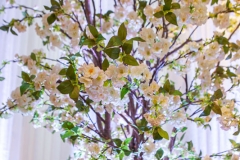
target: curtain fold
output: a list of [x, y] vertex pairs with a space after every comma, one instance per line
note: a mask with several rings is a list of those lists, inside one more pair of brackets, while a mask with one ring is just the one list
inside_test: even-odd
[[[23, 116], [20, 114], [16, 114], [8, 119], [0, 119], [0, 159], [3, 160], [67, 160], [67, 159], [71, 153], [71, 144], [63, 143], [58, 133], [53, 134], [49, 131], [44, 128], [39, 128], [35, 129], [31, 123], [30, 124], [31, 117], [27, 116]], [[14, 36], [1, 31], [0, 34], [0, 61], [7, 60], [13, 60], [16, 53], [20, 55], [27, 54], [29, 55], [34, 49], [42, 49], [42, 42], [40, 38], [35, 35], [34, 31], [35, 25], [31, 26], [33, 27], [28, 28], [26, 32], [17, 36]], [[21, 75], [21, 68], [16, 64], [10, 64], [5, 67], [3, 71], [2, 76], [6, 78], [5, 80], [0, 82], [0, 102], [5, 102], [10, 97], [11, 91], [20, 85], [20, 80], [17, 76]], [[22, 13], [18, 10], [9, 10], [4, 13], [0, 15], [0, 25], [3, 25], [3, 20], [9, 21], [12, 17], [17, 17], [21, 18]], [[27, 6], [38, 6], [42, 8], [43, 4], [45, 5], [50, 4], [48, 0], [35, 1], [27, 0], [17, 0], [17, 4], [23, 4]], [[50, 58], [59, 57], [55, 55], [58, 53], [49, 53]], [[5, 0], [0, 2], [0, 6], [4, 5], [6, 2]]]

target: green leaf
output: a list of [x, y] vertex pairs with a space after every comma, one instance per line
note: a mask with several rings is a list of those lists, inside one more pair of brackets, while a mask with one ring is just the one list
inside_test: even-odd
[[162, 11], [158, 11], [160, 12], [156, 12], [154, 15], [154, 17], [158, 18], [162, 18], [164, 16], [164, 12]]
[[169, 140], [169, 136], [167, 132], [165, 131], [160, 127], [158, 127], [158, 130], [157, 130], [160, 136], [168, 140]]
[[188, 150], [191, 151], [193, 147], [193, 145], [192, 141], [188, 141], [190, 142], [187, 142], [188, 146]]
[[164, 0], [165, 4], [163, 7], [163, 10], [166, 11], [171, 9], [171, 6], [172, 0]]
[[121, 96], [120, 94], [121, 97], [121, 101], [123, 99], [125, 95], [129, 92], [129, 89], [126, 87], [122, 87], [121, 92]]
[[112, 86], [112, 81], [109, 79], [105, 81], [104, 82], [103, 86], [105, 87]]
[[67, 61], [69, 61], [71, 60], [67, 57], [61, 57], [59, 58]]
[[240, 130], [237, 131], [232, 134], [236, 136], [239, 135], [240, 131]]
[[147, 127], [148, 122], [147, 122], [145, 118], [142, 118], [144, 119], [140, 119], [142, 120], [138, 123], [137, 124], [138, 129], [142, 131], [148, 131], [149, 129], [149, 127]]
[[107, 16], [108, 16], [113, 13], [115, 13], [111, 10], [109, 10], [104, 14]]
[[203, 126], [205, 130], [206, 129], [209, 128], [211, 131], [211, 126], [208, 124], [206, 124]]
[[56, 88], [61, 92], [59, 93], [65, 94], [69, 94], [73, 91], [74, 87], [71, 82], [70, 80], [66, 80], [62, 82], [61, 82], [59, 86]]
[[182, 141], [185, 136], [186, 133], [185, 133], [183, 134], [182, 134], [181, 138], [180, 136], [180, 141]]
[[[85, 36], [81, 36], [80, 38], [79, 45], [81, 47], [84, 45], [86, 44], [84, 44], [85, 40], [89, 39]], [[95, 44], [95, 41], [94, 42]]]
[[74, 124], [68, 121], [66, 121], [62, 124], [62, 128], [66, 130], [69, 129], [67, 130], [72, 130], [70, 129], [74, 128]]
[[132, 153], [131, 152], [130, 150], [122, 149], [125, 155], [128, 156]]
[[139, 10], [143, 10], [146, 6], [147, 5], [147, 1], [141, 0], [143, 1], [139, 1]]
[[162, 140], [164, 138], [162, 137], [161, 137], [158, 131], [158, 128], [160, 127], [156, 127], [153, 132], [153, 139], [156, 140]]
[[95, 27], [91, 25], [88, 25], [88, 27], [92, 35], [96, 38], [98, 37], [99, 33]]
[[3, 25], [5, 26], [1, 26], [0, 29], [0, 30], [5, 31], [9, 32], [7, 31], [9, 31], [9, 26], [7, 25]]
[[161, 148], [159, 149], [158, 149], [155, 155], [155, 157], [158, 159], [156, 160], [161, 160], [162, 157], [164, 153], [164, 152]]
[[108, 62], [107, 58], [105, 58], [102, 64], [102, 68], [105, 72], [109, 66], [109, 62]]
[[69, 68], [65, 68], [61, 69], [61, 71], [59, 73], [59, 75], [66, 75], [66, 73], [68, 69]]
[[140, 37], [133, 37], [135, 38], [131, 38], [130, 40], [142, 42], [145, 42], [145, 40], [144, 40]]
[[209, 106], [205, 107], [205, 109], [200, 115], [200, 117], [205, 116], [206, 116], [210, 115], [211, 111], [211, 106], [207, 105]]
[[63, 5], [65, 3], [63, 1], [65, 0], [59, 0], [60, 5]]
[[225, 37], [221, 36], [217, 36], [216, 39], [219, 44], [224, 45], [228, 45], [229, 43], [228, 39]]
[[176, 91], [174, 85], [171, 84], [169, 80], [167, 80], [164, 85], [163, 88], [166, 92], [171, 93], [171, 94]]
[[215, 103], [214, 102], [212, 108], [213, 112], [215, 112], [217, 114], [222, 115], [222, 114], [220, 106]]
[[172, 93], [172, 95], [176, 95], [180, 96], [184, 95], [178, 90], [174, 90]]
[[84, 103], [80, 100], [78, 102], [77, 100], [76, 107], [79, 109], [83, 108], [81, 107], [84, 106]]
[[171, 5], [171, 9], [180, 9], [181, 8], [179, 3], [172, 3]]
[[221, 89], [217, 89], [219, 90], [216, 90], [211, 98], [213, 100], [219, 99], [223, 97], [223, 95]]
[[172, 12], [168, 12], [165, 16], [166, 20], [170, 23], [177, 26], [178, 24], [177, 23], [177, 19], [176, 15]]
[[30, 57], [31, 57], [32, 60], [36, 61], [36, 57], [35, 53], [31, 53]]
[[22, 71], [21, 75], [22, 79], [26, 82], [31, 82], [31, 78], [29, 76], [26, 72]]
[[123, 51], [127, 54], [130, 54], [132, 50], [133, 46], [133, 41], [132, 40], [129, 40], [125, 41], [122, 47]]
[[28, 83], [24, 83], [20, 86], [20, 90], [21, 96], [25, 93], [25, 91], [29, 89], [30, 85]]
[[122, 141], [120, 139], [116, 138], [117, 139], [113, 139], [113, 141], [116, 145], [116, 146], [120, 147], [122, 145]]
[[127, 30], [124, 24], [125, 23], [122, 23], [119, 28], [118, 31], [118, 36], [122, 41], [126, 39], [127, 35]]
[[77, 52], [74, 56], [78, 57], [82, 57], [83, 56], [79, 53], [81, 52]]
[[214, 5], [216, 3], [217, 5], [218, 1], [219, 0], [212, 0], [211, 5]]
[[32, 75], [30, 76], [31, 80], [32, 80], [36, 78], [36, 75]]
[[124, 154], [124, 152], [122, 150], [119, 155], [119, 159], [122, 160], [123, 160]]
[[182, 129], [179, 131], [184, 132], [187, 130], [187, 127], [182, 127], [184, 128], [180, 128]]
[[70, 137], [76, 134], [72, 131], [66, 131], [65, 133], [60, 135], [62, 140], [63, 140], [64, 143], [65, 141], [65, 139]]
[[72, 65], [70, 65], [67, 70], [66, 73], [66, 77], [67, 75], [68, 79], [72, 80], [76, 80], [76, 77], [75, 70]]
[[134, 66], [138, 66], [139, 65], [136, 59], [132, 56], [128, 54], [126, 55], [122, 58], [124, 64], [126, 64]]
[[238, 125], [238, 130], [232, 134], [236, 136], [239, 135], [240, 131], [240, 125]]
[[238, 145], [234, 140], [230, 139], [229, 140], [234, 148], [237, 147], [238, 147]]
[[232, 53], [230, 53], [226, 58], [225, 60], [228, 60], [232, 58]]
[[97, 44], [98, 43], [106, 39], [104, 38], [100, 33], [96, 39]]
[[170, 6], [171, 6], [172, 0], [164, 0], [165, 5]]
[[117, 59], [119, 57], [120, 49], [118, 48], [108, 48], [103, 50], [105, 51], [104, 52], [112, 59]]
[[28, 10], [26, 10], [22, 12], [23, 17], [27, 17], [29, 15], [27, 11]]
[[6, 79], [4, 77], [0, 77], [0, 81], [2, 81]]
[[86, 104], [90, 105], [93, 101], [94, 100], [92, 100], [88, 98], [87, 98], [86, 102], [85, 100]]
[[238, 51], [240, 47], [235, 43], [229, 43], [229, 45], [232, 49], [234, 51]]
[[79, 94], [80, 90], [79, 86], [76, 85], [76, 87], [75, 85], [73, 91], [69, 94], [70, 98], [74, 100], [76, 102], [78, 99]]
[[43, 7], [47, 10], [51, 10], [51, 8], [47, 6], [45, 6]]
[[230, 71], [229, 67], [226, 72], [227, 74], [230, 78], [233, 77], [237, 77], [237, 75]]
[[[82, 45], [86, 45], [90, 48], [96, 45], [96, 42], [92, 39], [85, 39], [82, 43]], [[81, 46], [81, 45], [80, 44], [80, 46]]]
[[33, 117], [30, 122], [31, 122], [35, 121], [33, 120], [39, 118], [39, 113], [36, 111], [35, 110]]
[[71, 131], [75, 132], [77, 134], [81, 133], [80, 132], [80, 128], [77, 126], [71, 129]]
[[216, 73], [220, 75], [222, 75], [224, 71], [224, 69], [220, 66], [218, 66], [216, 70]]
[[114, 47], [119, 46], [123, 45], [122, 44], [122, 39], [121, 41], [120, 37], [116, 36], [112, 36], [114, 37], [111, 37], [108, 43], [106, 48]]
[[230, 48], [226, 46], [223, 46], [224, 53], [227, 54]]
[[17, 36], [18, 34], [14, 31], [12, 27], [11, 28], [10, 30], [12, 34]]
[[[77, 135], [73, 135], [75, 136], [71, 136], [69, 139], [73, 146], [74, 146], [74, 145], [76, 141], [79, 136]], [[72, 160], [70, 158], [67, 160]]]
[[227, 0], [226, 7], [228, 9], [230, 9], [231, 4], [232, 5], [230, 1], [231, 0]]
[[130, 143], [132, 139], [132, 137], [128, 138], [126, 138], [123, 143], [124, 145], [128, 145]]
[[39, 99], [43, 93], [43, 91], [34, 91], [36, 92], [32, 93], [33, 97], [37, 100], [39, 100]]
[[103, 15], [104, 14], [96, 14], [96, 15], [99, 19], [100, 17], [107, 21], [109, 20], [109, 17], [111, 13], [115, 13], [113, 11], [109, 10]]
[[47, 19], [48, 24], [50, 25], [54, 23], [57, 18], [55, 14], [53, 12]]
[[83, 102], [79, 100], [78, 102], [77, 100], [76, 107], [77, 107], [79, 112], [83, 112], [88, 113], [89, 111], [89, 107], [88, 106], [84, 106]]
[[53, 0], [51, 0], [51, 4], [52, 6], [57, 5], [55, 6], [60, 6], [60, 5], [57, 1]]

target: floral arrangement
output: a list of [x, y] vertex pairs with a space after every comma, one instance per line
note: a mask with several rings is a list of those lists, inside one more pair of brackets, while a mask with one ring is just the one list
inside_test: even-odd
[[[0, 8], [0, 13], [13, 9], [18, 9], [22, 11], [23, 15], [22, 19], [13, 19], [3, 22], [0, 29], [15, 35], [25, 31], [34, 24], [36, 33], [42, 40], [47, 53], [56, 50], [60, 53], [58, 59], [48, 58], [43, 50], [35, 50], [27, 56], [16, 55], [16, 59], [3, 62], [0, 71], [10, 62], [20, 63], [22, 67], [21, 77], [22, 81], [21, 85], [12, 92], [8, 100], [0, 109], [0, 118], [7, 118], [17, 112], [33, 115], [32, 122], [35, 127], [45, 127], [53, 132], [61, 132], [62, 141], [68, 141], [74, 145], [75, 152], [69, 159], [85, 160], [106, 159], [129, 159], [139, 160], [146, 159], [169, 160], [177, 159], [210, 160], [218, 157], [228, 160], [239, 160], [240, 144], [231, 139], [232, 147], [225, 151], [209, 155], [202, 155], [202, 151], [195, 151], [192, 141], [184, 142], [184, 136], [187, 131], [186, 121], [190, 121], [201, 127], [211, 129], [209, 122], [216, 116], [223, 130], [235, 129], [234, 135], [238, 135], [240, 131], [239, 101], [235, 95], [239, 91], [240, 75], [240, 40], [233, 41], [232, 37], [237, 31], [240, 25], [239, 13], [240, 9], [240, 0], [234, 0], [123, 0], [114, 0], [112, 10], [103, 11], [100, 0], [98, 8], [93, 0], [51, 0], [51, 6], [44, 6], [43, 10], [19, 4], [11, 0]], [[216, 28], [211, 38], [192, 39], [199, 26], [205, 25], [208, 21], [212, 21]], [[185, 84], [177, 87], [177, 83], [183, 79]], [[172, 131], [166, 130], [166, 126], [171, 127]], [[175, 78], [171, 78], [170, 74], [175, 74]], [[1, 75], [0, 80], [6, 80]]]

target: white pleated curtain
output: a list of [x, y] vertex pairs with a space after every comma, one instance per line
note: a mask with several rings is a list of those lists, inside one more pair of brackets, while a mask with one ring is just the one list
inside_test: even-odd
[[[30, 123], [30, 117], [24, 117], [20, 114], [16, 114], [12, 118], [5, 120], [0, 120], [0, 160], [66, 160], [73, 150], [70, 144], [64, 144], [58, 134], [53, 134], [45, 129], [43, 128], [34, 129]], [[185, 140], [192, 140], [196, 151], [202, 150], [203, 154], [208, 154], [215, 153], [232, 148], [228, 140], [229, 138], [234, 139], [231, 131], [226, 132], [221, 130], [218, 123], [215, 119], [211, 124], [212, 130], [206, 130], [201, 127], [197, 127], [195, 123], [189, 122], [188, 125], [188, 130]], [[42, 48], [42, 41], [34, 33], [34, 27], [30, 27], [25, 34], [21, 34], [17, 37], [1, 31], [0, 34], [0, 61], [13, 59], [13, 58], [16, 53], [20, 54], [30, 54], [32, 50]], [[9, 65], [3, 70], [3, 75], [7, 79], [0, 83], [1, 88], [0, 91], [0, 102], [5, 102], [10, 95], [12, 90], [19, 86], [20, 82], [16, 75], [20, 75], [20, 68], [15, 64]], [[212, 36], [214, 28], [210, 19], [206, 26], [199, 27], [192, 39], [209, 38]], [[32, 6], [41, 6], [49, 4], [48, 0], [35, 1], [27, 0], [17, 0], [17, 3]], [[21, 12], [12, 10], [6, 14], [0, 16], [0, 25], [2, 25], [2, 19], [9, 20], [13, 17], [18, 17]], [[103, 13], [114, 3], [108, 0], [102, 0]], [[177, 88], [185, 86], [184, 81], [182, 81], [180, 77], [174, 75], [169, 78], [179, 78], [176, 89]], [[54, 53], [46, 55], [54, 58]], [[0, 2], [0, 6], [6, 2], [1, 0]], [[99, 6], [99, 0], [96, 0], [96, 6]], [[238, 37], [236, 36], [232, 38]]]
[[[15, 114], [12, 118], [5, 120], [0, 119], [0, 160], [66, 160], [71, 153], [71, 144], [63, 143], [61, 139], [59, 134], [53, 134], [44, 128], [39, 128], [35, 129], [30, 122], [31, 117], [24, 117], [20, 114]], [[26, 54], [30, 54], [34, 49], [42, 49], [42, 43], [41, 39], [34, 34], [34, 30], [35, 26], [34, 25], [30, 28], [26, 30], [28, 31], [18, 36], [14, 36], [10, 34], [0, 31], [0, 61], [7, 60], [13, 60], [16, 53], [20, 55]], [[1, 88], [0, 91], [0, 102], [5, 102], [10, 95], [12, 90], [20, 85], [20, 80], [17, 76], [21, 75], [21, 68], [16, 64], [9, 64], [3, 71], [3, 76], [7, 79], [0, 83]], [[6, 14], [0, 15], [0, 25], [4, 24], [2, 20], [10, 21], [10, 18], [17, 17], [22, 18], [22, 13], [17, 10], [12, 10], [10, 11], [6, 11]], [[42, 8], [43, 4], [48, 6], [49, 0], [34, 1], [30, 0], [18, 0], [15, 2], [28, 6], [39, 6]], [[52, 57], [50, 58], [58, 57], [56, 53], [49, 52], [48, 57]], [[4, 5], [7, 2], [4, 0], [0, 0], [0, 6]]]

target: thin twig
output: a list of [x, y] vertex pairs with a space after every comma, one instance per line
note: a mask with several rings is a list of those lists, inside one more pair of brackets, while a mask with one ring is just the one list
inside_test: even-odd
[[114, 0], [114, 7], [117, 7], [117, 3], [116, 0]]
[[230, 35], [228, 39], [229, 41], [231, 39], [234, 34], [240, 26], [240, 21], [237, 26], [234, 30]]
[[100, 0], [100, 18], [99, 16], [100, 22], [100, 32], [102, 29], [102, 0]]
[[57, 62], [65, 66], [66, 66], [68, 65], [64, 63], [57, 59], [56, 61], [56, 59], [46, 58], [46, 57], [42, 59], [44, 59]]
[[78, 17], [73, 11], [72, 13], [75, 18], [75, 22], [77, 22], [79, 27], [82, 32], [83, 30], [83, 29], [78, 19]]
[[182, 27], [179, 33], [174, 40], [174, 41], [170, 47], [170, 50], [172, 48], [181, 34], [183, 30], [183, 27]]
[[67, 37], [70, 39], [72, 39], [72, 37], [71, 37], [62, 29], [60, 29], [61, 33], [62, 33]]
[[93, 24], [92, 17], [91, 8], [90, 4], [90, 0], [85, 0], [85, 14], [88, 24]]
[[122, 124], [120, 125], [125, 137], [126, 139], [127, 137], [127, 136], [124, 129]]
[[40, 10], [37, 10], [33, 8], [23, 5], [18, 5], [20, 6], [16, 6], [4, 7], [4, 9], [11, 9], [15, 8], [16, 9], [23, 8], [31, 10], [35, 12], [40, 12], [44, 14], [45, 14], [45, 12]]
[[93, 25], [96, 26], [96, 19], [95, 21], [96, 13], [96, 9], [95, 2], [94, 1], [96, 0], [92, 0], [93, 8]]

